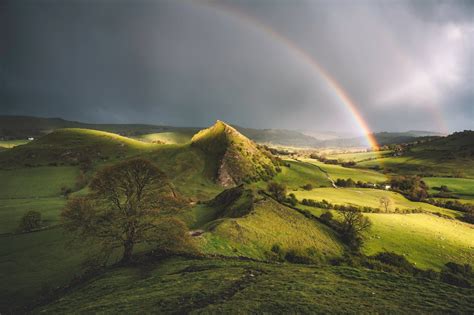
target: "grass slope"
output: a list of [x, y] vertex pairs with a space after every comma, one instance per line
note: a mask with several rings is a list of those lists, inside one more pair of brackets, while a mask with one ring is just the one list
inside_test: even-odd
[[148, 150], [155, 148], [156, 144], [146, 143], [136, 140], [111, 133], [88, 129], [63, 129], [57, 130], [36, 140], [32, 141], [25, 145], [19, 146], [6, 151], [0, 152], [0, 168], [9, 168], [21, 166], [30, 166], [47, 165], [52, 163], [63, 164], [73, 164], [77, 163], [80, 157], [87, 157], [93, 160], [100, 161], [115, 160], [120, 159]]
[[344, 179], [352, 178], [355, 181], [369, 182], [374, 183], [383, 182], [387, 180], [387, 177], [383, 174], [375, 171], [344, 167], [339, 165], [327, 164], [321, 162], [313, 159], [305, 159], [306, 162], [316, 165], [324, 171], [335, 181], [339, 178]]
[[377, 159], [391, 154], [393, 152], [389, 150], [385, 150], [387, 151], [380, 151], [360, 152], [356, 152], [338, 153], [328, 154], [326, 157], [329, 159], [334, 159], [339, 160], [345, 162], [351, 161], [358, 162]]
[[463, 199], [474, 199], [474, 179], [460, 178], [433, 177], [426, 177], [422, 179], [427, 183], [430, 188], [430, 193], [435, 194], [440, 191], [432, 188], [434, 187], [439, 187], [442, 185], [446, 185], [453, 194]]
[[358, 167], [381, 167], [390, 172], [402, 174], [418, 174], [426, 176], [451, 177], [458, 177], [462, 176], [472, 178], [474, 178], [474, 131], [464, 131], [455, 133], [446, 137], [441, 137], [412, 146], [409, 151], [402, 156], [398, 157], [390, 157], [358, 163]]
[[313, 252], [314, 260], [324, 260], [342, 255], [343, 248], [332, 231], [318, 222], [308, 219], [301, 214], [292, 209], [285, 207], [270, 199], [266, 199], [255, 202], [253, 211], [241, 218], [227, 218], [215, 221], [207, 226], [209, 233], [204, 233], [202, 239], [204, 252], [234, 256], [243, 256], [260, 259], [268, 259], [272, 245], [278, 244], [284, 251], [293, 250], [303, 253]]
[[424, 214], [367, 214], [373, 223], [370, 235], [364, 248], [364, 252], [368, 254], [374, 254], [381, 251], [392, 251], [401, 255], [405, 255], [408, 260], [415, 264], [420, 268], [431, 268], [439, 270], [444, 264], [450, 261], [461, 263], [468, 263], [472, 264], [474, 260], [474, 226], [469, 224], [454, 220], [448, 220], [436, 216]]
[[281, 265], [214, 259], [195, 260], [180, 258], [171, 258], [145, 267], [130, 267], [116, 268], [92, 279], [79, 288], [49, 304], [35, 309], [34, 312], [54, 313], [166, 313], [207, 313], [222, 314], [245, 313], [424, 313], [447, 313], [451, 312], [470, 313], [474, 311], [473, 290], [454, 287], [440, 282], [407, 276], [347, 267], [309, 266], [285, 264]]

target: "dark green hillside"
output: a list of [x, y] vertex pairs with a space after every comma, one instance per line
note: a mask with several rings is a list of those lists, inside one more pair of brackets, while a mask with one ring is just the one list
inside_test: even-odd
[[270, 264], [235, 260], [170, 258], [156, 263], [150, 262], [135, 266], [116, 268], [93, 278], [65, 295], [60, 294], [55, 300], [46, 305], [35, 308], [34, 313], [43, 312], [49, 314], [84, 313], [103, 313], [107, 314], [128, 313], [148, 313], [183, 314], [191, 312], [196, 314], [275, 313], [283, 314], [294, 313], [322, 314], [333, 313], [464, 313], [468, 314], [474, 311], [473, 290], [455, 287], [436, 281], [408, 276], [348, 267], [310, 266], [286, 264]]
[[272, 178], [276, 173], [276, 167], [274, 159], [271, 154], [256, 146], [256, 144], [241, 134], [234, 128], [218, 120], [212, 127], [202, 130], [194, 136], [191, 141], [191, 146], [201, 149], [208, 160], [208, 171], [210, 176], [223, 186], [232, 186], [240, 184], [244, 182], [248, 182]]
[[401, 156], [384, 158], [372, 161], [357, 163], [361, 167], [382, 167], [390, 172], [406, 174], [418, 174], [426, 176], [470, 177], [474, 177], [474, 131], [464, 131], [462, 132], [457, 132], [446, 137], [441, 137], [417, 143], [407, 146]]

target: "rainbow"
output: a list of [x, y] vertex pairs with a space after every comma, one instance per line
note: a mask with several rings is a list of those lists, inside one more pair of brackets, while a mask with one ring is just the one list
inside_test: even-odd
[[326, 83], [344, 106], [345, 106], [352, 116], [354, 120], [364, 134], [368, 143], [373, 150], [378, 150], [379, 146], [368, 124], [358, 109], [356, 104], [344, 90], [342, 86], [316, 61], [314, 57], [287, 37], [273, 29], [259, 20], [240, 11], [228, 5], [207, 2], [195, 2], [206, 6], [220, 12], [229, 14], [241, 21], [256, 28], [282, 44], [300, 59], [305, 61]]

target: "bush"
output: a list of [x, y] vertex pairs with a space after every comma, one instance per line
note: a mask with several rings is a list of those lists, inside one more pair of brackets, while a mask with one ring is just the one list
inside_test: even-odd
[[40, 228], [42, 223], [42, 217], [40, 212], [36, 211], [28, 211], [21, 219], [18, 229], [19, 232], [29, 232]]
[[309, 191], [313, 189], [313, 185], [309, 183], [301, 187], [304, 188], [302, 189]]
[[286, 186], [282, 184], [280, 184], [276, 182], [269, 182], [267, 188], [267, 189], [272, 196], [277, 200], [280, 201], [280, 202], [285, 200], [286, 194]]
[[293, 193], [290, 193], [289, 196], [286, 201], [291, 205], [294, 206], [296, 206], [298, 201], [296, 197]]
[[326, 222], [324, 223], [329, 223], [331, 222], [333, 218], [333, 214], [331, 212], [327, 211], [322, 214], [321, 215], [320, 217], [321, 221]]

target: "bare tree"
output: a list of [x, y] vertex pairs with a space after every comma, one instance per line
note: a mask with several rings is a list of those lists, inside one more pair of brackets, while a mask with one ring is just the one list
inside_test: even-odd
[[[123, 248], [122, 261], [126, 262], [131, 259], [135, 245], [139, 243], [158, 243], [169, 235], [161, 235], [169, 230], [163, 224], [171, 223], [169, 218], [165, 219], [164, 212], [169, 202], [175, 195], [171, 186], [164, 173], [150, 162], [144, 159], [132, 159], [100, 170], [92, 180], [90, 186], [91, 193], [84, 197], [75, 198], [70, 200], [61, 215], [66, 229], [76, 233], [82, 238], [93, 238], [100, 244], [105, 252], [110, 252], [116, 248]], [[175, 218], [171, 225], [179, 227], [178, 234], [186, 234], [185, 225], [177, 223]], [[181, 235], [181, 241], [177, 241], [177, 245], [185, 240], [185, 236]]]
[[384, 196], [379, 199], [380, 208], [385, 210], [385, 212], [389, 212], [390, 208], [393, 204], [393, 203], [392, 199], [386, 196]]

